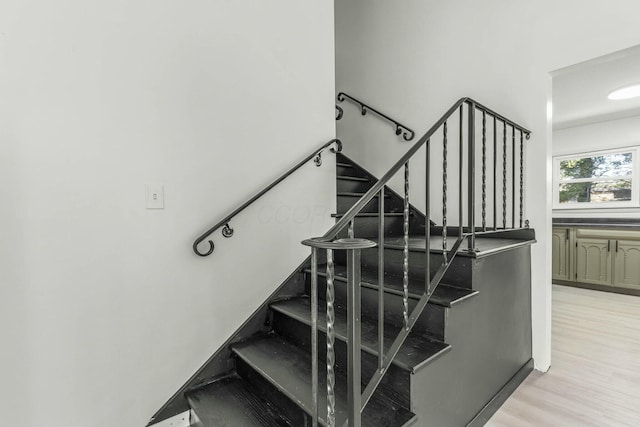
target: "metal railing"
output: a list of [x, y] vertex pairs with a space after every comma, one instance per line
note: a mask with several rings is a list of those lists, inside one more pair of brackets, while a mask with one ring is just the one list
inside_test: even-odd
[[[388, 172], [365, 193], [323, 237], [304, 240], [303, 244], [311, 247], [312, 387], [314, 406], [312, 417], [313, 426], [317, 426], [320, 418], [318, 407], [318, 369], [317, 314], [318, 306], [317, 283], [319, 250], [326, 250], [327, 310], [327, 412], [324, 421], [328, 427], [336, 425], [334, 377], [335, 352], [334, 347], [334, 268], [333, 257], [335, 251], [347, 251], [347, 315], [348, 329], [347, 352], [348, 413], [343, 417], [349, 426], [360, 426], [362, 412], [372, 396], [457, 254], [463, 251], [476, 252], [476, 235], [528, 227], [528, 222], [524, 222], [524, 138], [529, 139], [530, 131], [512, 121], [469, 98], [461, 98], [390, 168]], [[384, 212], [384, 188], [401, 169], [404, 176], [403, 243], [402, 284], [403, 327], [386, 352], [384, 340], [385, 221]], [[360, 327], [361, 304], [360, 297], [360, 251], [377, 245], [378, 271], [378, 367], [361, 394]], [[409, 312], [409, 254], [410, 250], [409, 199], [410, 182], [409, 163], [421, 147], [425, 147], [425, 159], [424, 292], [413, 310]], [[441, 134], [442, 180], [440, 190], [442, 194], [442, 220], [441, 245], [442, 259], [432, 275], [431, 256], [431, 197], [436, 188], [432, 174], [433, 141], [440, 130]], [[367, 204], [378, 195], [378, 242], [355, 238], [354, 220]], [[449, 232], [457, 238], [448, 240], [450, 214], [448, 210], [450, 188], [449, 169], [452, 165], [458, 169], [457, 201], [458, 205], [458, 226]], [[450, 139], [449, 122], [456, 122], [456, 115], [458, 123], [458, 163], [449, 161]], [[498, 223], [498, 169], [502, 169], [502, 224]], [[488, 202], [492, 197], [492, 222], [487, 220]], [[509, 198], [511, 202], [511, 225], [507, 224]], [[481, 200], [476, 200], [476, 184], [480, 184]], [[507, 142], [509, 130], [511, 130], [511, 159]], [[476, 166], [481, 168], [481, 181], [477, 183]], [[337, 239], [346, 227], [349, 238]], [[516, 150], [516, 134], [520, 140], [518, 162]], [[502, 151], [502, 165], [498, 164], [498, 151]], [[516, 205], [516, 184], [519, 189], [519, 204]], [[487, 173], [488, 166], [493, 166], [493, 176]], [[493, 153], [492, 160], [487, 157], [488, 147]], [[480, 218], [476, 218], [476, 206], [481, 210]], [[476, 146], [476, 137], [481, 138], [481, 147]], [[492, 129], [487, 124], [487, 117], [492, 121]], [[511, 178], [506, 172], [511, 163]], [[497, 143], [502, 134], [502, 147]], [[477, 154], [482, 159], [477, 166]], [[516, 224], [516, 209], [520, 218]], [[469, 245], [462, 249], [465, 239]], [[519, 177], [515, 175], [519, 163]]]
[[192, 248], [195, 254], [204, 257], [211, 255], [213, 253], [215, 246], [212, 240], [208, 240], [209, 248], [206, 252], [200, 252], [198, 246], [209, 236], [222, 227], [222, 235], [227, 238], [233, 236], [234, 230], [230, 225], [229, 221], [258, 199], [313, 158], [317, 167], [322, 166], [322, 160], [321, 153], [327, 149], [334, 153], [341, 152], [342, 148], [342, 142], [338, 139], [332, 139], [313, 151], [312, 153], [303, 159], [262, 190], [256, 194], [201, 235], [194, 241]]
[[[399, 136], [401, 135], [405, 141], [409, 141], [413, 139], [415, 135], [414, 131], [383, 113], [373, 108], [359, 100], [341, 91], [337, 96], [338, 103], [347, 100], [359, 106], [362, 117], [364, 116], [370, 111], [393, 124], [395, 128], [395, 134]], [[341, 109], [338, 120], [342, 117], [343, 110]]]

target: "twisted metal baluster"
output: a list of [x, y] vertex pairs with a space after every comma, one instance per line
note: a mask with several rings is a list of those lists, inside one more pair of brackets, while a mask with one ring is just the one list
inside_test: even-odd
[[493, 115], [493, 226], [494, 230], [497, 230], [497, 118]]
[[334, 370], [335, 360], [335, 352], [334, 348], [335, 338], [335, 332], [334, 327], [335, 317], [334, 302], [335, 304], [334, 283], [334, 272], [333, 249], [327, 249], [327, 260], [326, 279], [327, 289], [326, 293], [327, 311], [327, 330], [326, 334], [327, 346], [326, 362], [327, 370], [327, 417], [326, 422], [328, 427], [335, 427], [335, 374]]
[[409, 319], [409, 311], [408, 300], [409, 294], [409, 244], [409, 162], [406, 162], [404, 170], [404, 210], [403, 233], [403, 312], [404, 326], [408, 331]]
[[523, 179], [524, 157], [524, 151], [523, 132], [524, 131], [520, 130], [520, 202], [519, 225], [521, 229], [523, 226], [523, 207], [524, 209], [523, 193], [524, 189], [523, 184]]
[[482, 114], [482, 214], [482, 230], [486, 232], [486, 113], [483, 109]]
[[503, 228], [506, 229], [507, 201], [506, 203], [507, 181], [506, 175], [507, 159], [507, 124], [508, 123], [504, 122], [503, 133], [503, 195]]
[[515, 185], [516, 185], [515, 181], [516, 177], [515, 173], [516, 167], [516, 153], [515, 130], [515, 126], [512, 125], [512, 168], [512, 192], [511, 196], [512, 212], [512, 228], [515, 229], [515, 218], [516, 212], [515, 214], [516, 204], [516, 190]]
[[352, 220], [349, 222], [348, 231], [348, 237], [352, 239], [354, 238], [354, 220]]
[[442, 238], [443, 257], [446, 264], [447, 260], [447, 123], [446, 120], [443, 124], [443, 200], [443, 205], [442, 209], [443, 213]]

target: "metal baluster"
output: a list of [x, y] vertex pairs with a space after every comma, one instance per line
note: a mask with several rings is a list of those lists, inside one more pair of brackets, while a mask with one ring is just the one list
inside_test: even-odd
[[444, 262], [447, 263], [447, 123], [446, 120], [443, 124], [443, 194], [442, 199], [443, 203], [442, 208], [443, 217], [442, 228], [442, 242], [443, 254]]
[[461, 105], [459, 109], [459, 177], [458, 201], [459, 213], [459, 226], [458, 228], [459, 236], [463, 235], [463, 191], [462, 187], [463, 179], [463, 158], [464, 154], [463, 135], [463, 105]]
[[430, 261], [430, 249], [431, 231], [430, 208], [430, 141], [429, 138], [426, 142], [426, 164], [425, 171], [426, 169], [425, 190], [425, 292], [430, 295], [431, 293], [431, 284]]
[[507, 209], [506, 201], [507, 181], [506, 177], [507, 157], [507, 147], [506, 143], [507, 139], [507, 124], [508, 123], [504, 122], [503, 133], [503, 190], [502, 194], [503, 198], [503, 228], [506, 229], [506, 217], [507, 213], [506, 209]]
[[470, 237], [468, 239], [468, 251], [475, 251], [475, 169], [476, 164], [475, 157], [475, 115], [476, 105], [473, 101], [468, 104], [468, 187], [468, 220]]
[[493, 116], [493, 220], [494, 230], [497, 230], [497, 120], [495, 116]]
[[[359, 248], [347, 249], [347, 344], [347, 388], [348, 422], [349, 427], [361, 427], [362, 392], [361, 371], [361, 252]], [[373, 242], [369, 242], [373, 244], [370, 247], [374, 246]]]
[[379, 238], [378, 261], [378, 344], [378, 369], [382, 370], [384, 365], [384, 214], [384, 197], [385, 191], [384, 187], [380, 190], [379, 199], [379, 228], [378, 232]]
[[519, 223], [519, 227], [522, 228], [523, 226], [523, 218], [524, 198], [523, 200], [524, 194], [523, 180], [524, 158], [524, 151], [523, 132], [524, 131], [520, 130], [520, 202]]
[[318, 336], [317, 332], [318, 328], [317, 324], [318, 316], [318, 276], [317, 253], [317, 248], [311, 247], [311, 254], [311, 323], [312, 381], [312, 427], [318, 427]]
[[327, 248], [326, 291], [327, 315], [327, 330], [326, 334], [327, 348], [326, 360], [327, 374], [327, 417], [326, 422], [328, 427], [335, 427], [335, 375], [334, 371], [335, 359], [335, 352], [334, 348], [335, 338], [335, 332], [334, 328], [335, 318], [335, 314], [334, 305], [335, 301], [334, 286], [334, 273], [333, 250]]
[[516, 192], [515, 188], [516, 184], [515, 180], [516, 178], [515, 172], [516, 170], [516, 156], [515, 133], [515, 126], [512, 126], [512, 228], [516, 229], [515, 224], [515, 215], [516, 215], [515, 211], [516, 205]]
[[349, 222], [348, 231], [348, 237], [350, 238], [354, 238], [354, 220], [352, 220]]
[[403, 311], [404, 327], [408, 329], [409, 317], [408, 295], [409, 289], [409, 279], [408, 275], [409, 263], [409, 162], [406, 162], [404, 170], [404, 210], [403, 233]]
[[482, 230], [486, 232], [486, 113], [483, 109], [482, 114], [482, 214]]

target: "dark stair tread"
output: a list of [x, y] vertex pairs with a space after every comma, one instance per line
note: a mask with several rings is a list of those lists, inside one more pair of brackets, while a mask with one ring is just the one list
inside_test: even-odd
[[[458, 251], [457, 256], [476, 257], [481, 257], [492, 253], [523, 246], [531, 244], [532, 240], [523, 239], [476, 236], [475, 244], [476, 250], [470, 253], [467, 248], [467, 241], [463, 242]], [[409, 236], [409, 250], [413, 252], [425, 252], [426, 243], [424, 236]], [[403, 237], [387, 237], [385, 240], [385, 248], [399, 250], [403, 249]], [[430, 249], [430, 253], [442, 253], [442, 236], [431, 236]], [[457, 240], [457, 235], [447, 237], [447, 250], [450, 251]], [[377, 239], [371, 237], [371, 240], [376, 241]]]
[[[441, 283], [436, 287], [428, 302], [446, 307], [450, 307], [454, 305], [478, 294], [477, 290], [456, 287]], [[403, 295], [403, 278], [385, 273], [384, 280], [385, 291], [391, 293], [398, 295]], [[361, 271], [361, 284], [365, 287], [377, 290], [379, 281], [377, 271], [364, 268]], [[343, 282], [347, 281], [347, 267], [335, 264], [334, 266], [335, 280]], [[410, 277], [410, 289], [414, 289], [424, 287], [424, 283], [420, 280]], [[318, 274], [326, 278], [326, 266], [322, 264], [318, 266]], [[417, 300], [421, 298], [422, 294], [410, 292], [409, 297]], [[310, 274], [311, 270], [306, 268], [305, 272]]]
[[[337, 196], [354, 197], [360, 198], [366, 194], [365, 192], [337, 192]], [[385, 199], [391, 198], [390, 194], [385, 194]], [[378, 198], [379, 197], [379, 193], [377, 193], [374, 197], [374, 198]]]
[[[368, 213], [367, 212], [363, 212], [355, 215], [357, 217], [377, 217], [380, 215], [376, 212]], [[384, 213], [385, 217], [403, 217], [404, 213], [402, 212], [386, 212]], [[331, 214], [331, 217], [337, 218], [341, 218], [345, 215], [342, 213], [334, 213], [336, 214]], [[410, 212], [410, 217], [414, 214]]]
[[295, 425], [285, 416], [275, 406], [257, 394], [248, 382], [236, 375], [231, 375], [187, 394], [187, 398], [192, 409], [198, 417], [203, 427], [235, 427], [239, 426], [248, 427], [259, 427], [263, 426], [272, 427], [290, 427]]
[[[451, 346], [438, 340], [410, 333], [393, 362], [397, 366], [413, 373], [425, 366], [449, 350]], [[310, 302], [309, 297], [297, 297], [292, 299], [276, 302], [270, 305], [271, 308], [308, 325], [311, 325]], [[361, 316], [361, 350], [378, 357], [377, 344], [378, 340], [377, 331], [377, 320]], [[334, 328], [337, 339], [347, 342], [347, 309], [335, 304], [335, 319]], [[385, 324], [384, 331], [384, 352], [388, 351], [401, 329], [396, 326]], [[318, 309], [318, 326], [321, 331], [326, 332], [326, 307], [323, 303]]]
[[338, 181], [339, 180], [351, 181], [364, 182], [371, 182], [370, 179], [364, 177], [340, 175], [336, 177]]
[[[311, 414], [312, 409], [311, 378], [311, 357], [307, 352], [276, 335], [255, 337], [243, 343], [233, 344], [232, 351], [246, 363], [268, 380], [284, 394], [299, 405], [307, 414]], [[388, 400], [375, 395], [365, 408], [362, 414], [362, 426], [404, 426], [415, 418], [414, 414]], [[343, 425], [347, 415], [346, 379], [340, 374], [336, 372], [336, 425]], [[320, 424], [326, 424], [326, 369], [319, 368], [319, 389], [318, 410]]]

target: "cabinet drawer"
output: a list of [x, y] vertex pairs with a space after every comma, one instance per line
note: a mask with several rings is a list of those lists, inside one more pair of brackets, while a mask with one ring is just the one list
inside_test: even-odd
[[576, 228], [576, 236], [579, 238], [597, 238], [615, 240], [635, 240], [640, 241], [640, 231], [636, 230], [614, 229], [586, 228]]

